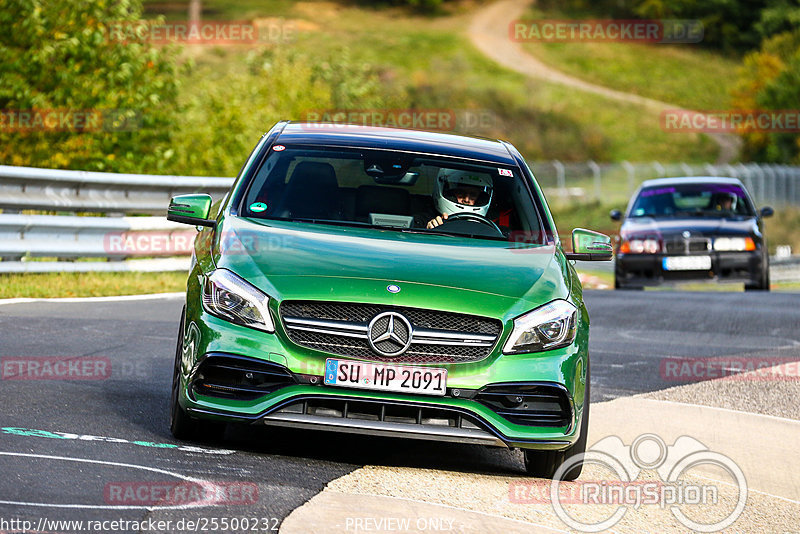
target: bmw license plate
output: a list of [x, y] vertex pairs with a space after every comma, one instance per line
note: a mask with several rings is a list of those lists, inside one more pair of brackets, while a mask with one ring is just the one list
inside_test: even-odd
[[676, 256], [674, 257], [663, 257], [663, 269], [671, 271], [711, 270], [711, 256]]
[[447, 370], [442, 368], [414, 367], [345, 360], [327, 359], [324, 383], [328, 385], [383, 391], [413, 393], [443, 396], [446, 392]]

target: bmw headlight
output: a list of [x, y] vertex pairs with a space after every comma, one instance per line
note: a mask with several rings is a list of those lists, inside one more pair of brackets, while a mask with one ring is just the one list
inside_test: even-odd
[[216, 269], [204, 282], [202, 301], [204, 309], [211, 314], [236, 324], [268, 332], [274, 332], [274, 325], [268, 307], [269, 297], [258, 289], [230, 271], [222, 269]]
[[714, 239], [713, 246], [714, 250], [719, 251], [751, 251], [756, 249], [754, 240], [749, 237], [719, 237]]
[[530, 352], [536, 352], [564, 347], [572, 343], [576, 337], [577, 325], [577, 308], [566, 300], [555, 300], [549, 303], [523, 315], [515, 319], [512, 333], [504, 347], [503, 352], [507, 354]]

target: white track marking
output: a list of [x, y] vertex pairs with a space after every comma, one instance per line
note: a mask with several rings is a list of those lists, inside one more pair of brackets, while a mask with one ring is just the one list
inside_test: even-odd
[[[144, 470], [161, 474], [197, 484], [206, 489], [214, 489], [215, 483], [157, 468], [133, 464], [87, 459], [25, 453], [5, 452], [0, 451], [1, 456], [13, 456], [96, 464]], [[213, 506], [216, 504], [202, 503], [195, 503], [171, 506], [109, 505], [66, 504], [0, 500], [0, 504], [20, 506], [78, 509], [134, 510], [176, 510]]]

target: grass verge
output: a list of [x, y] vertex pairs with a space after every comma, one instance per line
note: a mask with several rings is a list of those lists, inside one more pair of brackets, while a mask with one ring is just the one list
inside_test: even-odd
[[[730, 105], [730, 92], [736, 81], [739, 61], [701, 48], [694, 44], [644, 44], [629, 42], [562, 42], [552, 43], [530, 42], [523, 45], [526, 50], [546, 64], [571, 75], [596, 84], [696, 110], [713, 110], [728, 109]], [[531, 9], [525, 15], [525, 20], [593, 18], [579, 13], [567, 13], [555, 9], [551, 10]]]
[[147, 273], [126, 272], [122, 273], [58, 273], [0, 274], [0, 298], [90, 297], [147, 294], [169, 292], [179, 292], [185, 290], [187, 274], [183, 272]]

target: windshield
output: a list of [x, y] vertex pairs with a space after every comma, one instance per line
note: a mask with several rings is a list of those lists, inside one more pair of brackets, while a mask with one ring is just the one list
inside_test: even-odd
[[517, 169], [456, 159], [391, 151], [308, 147], [279, 147], [271, 148], [271, 153], [250, 181], [240, 212], [245, 217], [288, 220], [309, 224], [315, 223], [370, 227], [410, 232], [425, 232], [470, 238], [519, 240], [521, 233], [527, 243], [543, 244], [542, 226], [536, 207]]
[[639, 193], [630, 211], [630, 217], [664, 217], [692, 215], [710, 217], [720, 217], [753, 216], [753, 210], [745, 192], [741, 186], [734, 184], [699, 184], [695, 183], [643, 188]]

